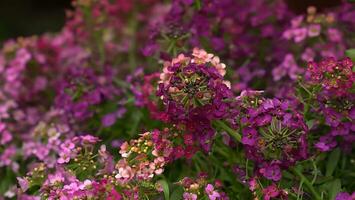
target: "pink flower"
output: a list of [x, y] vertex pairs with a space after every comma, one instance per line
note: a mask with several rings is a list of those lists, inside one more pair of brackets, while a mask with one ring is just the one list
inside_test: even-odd
[[64, 182], [64, 178], [62, 173], [58, 172], [54, 173], [56, 174], [49, 174], [46, 182], [47, 182], [51, 185], [55, 185], [59, 183], [63, 183]]
[[341, 32], [337, 29], [333, 28], [329, 28], [327, 32], [327, 35], [330, 41], [335, 42], [340, 42], [342, 40], [342, 36]]
[[297, 17], [293, 19], [292, 18], [291, 24], [292, 28], [296, 28], [300, 26], [303, 21], [304, 17], [305, 16], [301, 15]]
[[224, 63], [220, 63], [220, 58], [218, 56], [214, 56], [212, 60], [211, 61], [212, 65], [214, 65], [214, 66], [217, 70], [220, 75], [223, 76], [226, 74], [226, 69], [225, 71], [226, 65]]
[[64, 151], [69, 151], [75, 148], [75, 144], [70, 140], [66, 140], [65, 142], [60, 145], [61, 149], [66, 150]]
[[120, 150], [119, 152], [123, 158], [125, 158], [129, 156], [129, 155], [128, 151], [127, 153], [129, 146], [128, 142], [125, 142], [121, 145]]
[[68, 163], [70, 160], [70, 152], [63, 151], [59, 153], [59, 157], [60, 156], [58, 160], [56, 161], [60, 164]]
[[298, 28], [293, 30], [294, 37], [294, 41], [297, 43], [301, 42], [302, 41], [306, 38], [308, 30], [307, 32], [307, 28]]
[[269, 199], [273, 198], [277, 197], [280, 193], [280, 192], [276, 185], [274, 184], [271, 185], [263, 189], [264, 199], [265, 200], [271, 200]]
[[197, 200], [197, 195], [192, 193], [188, 193], [186, 191], [183, 195], [183, 200]]
[[319, 36], [321, 31], [321, 27], [320, 24], [312, 24], [308, 26], [308, 36], [310, 37], [314, 37]]
[[121, 200], [122, 199], [122, 195], [121, 195], [114, 189], [112, 189], [108, 195], [107, 200]]
[[116, 174], [115, 178], [120, 180], [124, 182], [128, 181], [134, 177], [134, 173], [133, 169], [129, 166], [126, 160], [121, 160], [117, 162], [116, 169], [118, 169], [118, 173]]
[[83, 135], [85, 136], [80, 136], [81, 139], [84, 144], [86, 143], [93, 144], [97, 143], [99, 140], [98, 138], [91, 135]]
[[9, 131], [5, 130], [6, 131], [2, 131], [0, 134], [1, 135], [0, 144], [3, 145], [11, 141], [13, 137], [12, 136]]
[[258, 183], [257, 185], [257, 181], [256, 178], [251, 178], [249, 182], [248, 181], [249, 187], [249, 188], [251, 191], [255, 191], [255, 188], [256, 190]]
[[193, 50], [192, 56], [193, 54], [194, 58], [192, 62], [194, 62], [199, 64], [208, 63], [206, 62], [211, 62], [212, 59], [214, 55], [212, 54], [207, 53], [205, 50], [200, 49], [196, 47]]
[[205, 186], [205, 191], [207, 194], [210, 200], [215, 200], [220, 197], [220, 194], [216, 191], [214, 189], [213, 185], [209, 184], [207, 184], [206, 188]]
[[29, 181], [27, 179], [23, 178], [17, 177], [17, 179], [22, 191], [25, 192], [29, 187]]
[[302, 54], [301, 56], [302, 60], [307, 61], [305, 62], [313, 61], [315, 56], [315, 52], [310, 48], [306, 48], [306, 49]]
[[277, 181], [279, 181], [281, 178], [281, 170], [279, 166], [275, 164], [271, 164], [271, 165], [265, 167], [260, 169], [261, 170], [259, 170], [262, 175], [263, 173], [263, 176], [270, 180]]

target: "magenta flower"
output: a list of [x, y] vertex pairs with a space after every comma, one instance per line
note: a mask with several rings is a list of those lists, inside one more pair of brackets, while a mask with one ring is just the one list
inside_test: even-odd
[[60, 156], [57, 161], [60, 165], [61, 164], [68, 163], [69, 162], [71, 158], [70, 156], [70, 152], [68, 151], [63, 151], [59, 153], [59, 157]]
[[183, 199], [186, 200], [197, 200], [197, 195], [192, 193], [184, 192], [183, 195]]
[[215, 200], [219, 198], [220, 198], [220, 194], [216, 191], [215, 192], [214, 188], [212, 184], [207, 184], [206, 188], [205, 186], [205, 191], [208, 196], [210, 200]]
[[308, 36], [311, 37], [315, 37], [320, 35], [321, 29], [321, 25], [319, 24], [312, 24], [308, 26]]
[[270, 180], [277, 181], [279, 181], [281, 178], [281, 171], [280, 167], [276, 164], [270, 164], [272, 165], [267, 165], [267, 166], [262, 168], [259, 170], [261, 174], [263, 174], [264, 177]]
[[351, 196], [349, 193], [345, 192], [341, 192], [337, 194], [335, 198], [335, 200], [351, 200], [355, 199], [355, 191]]
[[20, 186], [22, 191], [25, 192], [26, 192], [26, 191], [29, 187], [29, 181], [27, 179], [23, 178], [17, 177], [17, 180]]
[[243, 129], [243, 136], [241, 141], [243, 144], [252, 146], [256, 143], [257, 139], [257, 131], [255, 129], [251, 128], [247, 128], [249, 127]]
[[307, 36], [307, 32], [308, 32], [307, 28], [297, 28], [293, 30], [294, 40], [297, 43], [302, 42]]
[[96, 137], [91, 135], [83, 135], [85, 136], [80, 136], [81, 142], [84, 144], [94, 144], [98, 142], [99, 140], [100, 142], [99, 138]]
[[280, 191], [275, 184], [273, 184], [263, 189], [264, 200], [271, 200], [269, 199], [273, 198], [277, 197], [280, 193]]
[[104, 127], [109, 127], [113, 125], [116, 121], [116, 119], [117, 117], [115, 113], [110, 113], [108, 114], [107, 114], [103, 117], [101, 121]]

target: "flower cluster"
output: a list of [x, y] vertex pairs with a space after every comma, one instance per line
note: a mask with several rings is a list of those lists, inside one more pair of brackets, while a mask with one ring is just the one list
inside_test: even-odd
[[0, 199], [110, 199], [126, 200], [153, 199], [183, 199], [187, 200], [208, 199], [327, 199], [348, 200], [354, 198], [353, 170], [354, 166], [353, 145], [355, 141], [354, 76], [355, 50], [346, 50], [354, 44], [355, 13], [354, 5], [349, 1], [315, 2], [295, 6], [300, 1], [269, 0], [73, 0], [73, 10], [67, 11], [67, 20], [61, 32], [5, 41], [0, 51]]
[[256, 177], [254, 177], [250, 179], [248, 183], [249, 189], [253, 192], [253, 196], [256, 198], [260, 197], [261, 195], [264, 200], [276, 199], [275, 198], [283, 200], [287, 200], [288, 198], [288, 193], [287, 191], [280, 188], [274, 183], [264, 188], [262, 186], [259, 182], [258, 184], [258, 178]]
[[338, 61], [334, 58], [327, 58], [318, 63], [314, 62], [310, 62], [307, 69], [309, 80], [305, 80], [311, 92], [319, 105], [320, 114], [325, 118], [325, 124], [329, 126], [330, 130], [328, 134], [321, 136], [319, 142], [314, 145], [321, 151], [328, 151], [337, 146], [337, 137], [342, 137], [343, 148], [351, 148], [351, 145], [354, 141], [355, 135], [352, 133], [355, 131], [353, 122], [354, 118], [355, 109], [353, 105], [355, 98], [353, 91], [354, 86], [355, 74], [353, 71], [353, 63], [348, 57]]
[[[287, 30], [283, 33], [283, 37], [289, 40], [293, 40], [297, 43], [302, 41], [306, 39], [307, 37], [310, 38], [319, 36], [321, 34], [322, 26], [324, 27], [329, 26], [333, 24], [335, 20], [335, 16], [331, 13], [327, 14], [317, 13], [317, 8], [313, 6], [307, 8], [307, 16], [305, 17], [302, 15], [292, 20], [292, 28]], [[329, 35], [333, 41], [340, 40], [341, 36], [339, 31], [335, 29], [331, 29], [327, 31]]]
[[238, 119], [241, 123], [242, 133], [242, 137], [241, 141], [245, 148], [247, 158], [255, 161], [260, 173], [269, 180], [278, 181], [281, 179], [281, 168], [286, 168], [293, 164], [297, 161], [302, 160], [307, 158], [307, 135], [308, 129], [304, 121], [302, 114], [292, 108], [287, 101], [281, 101], [277, 99], [268, 99], [260, 97], [261, 93], [257, 91], [245, 91], [236, 99], [240, 102], [241, 114]]
[[[56, 145], [59, 150], [57, 162], [55, 169], [43, 163], [37, 164], [24, 178], [18, 178], [21, 189], [21, 193], [31, 191], [31, 188], [40, 187], [40, 196], [49, 199], [64, 199], [81, 198], [100, 199], [104, 198], [111, 199], [139, 199], [142, 191], [156, 193], [159, 188], [154, 182], [149, 182], [155, 174], [159, 175], [163, 172], [165, 163], [169, 156], [168, 150], [163, 151], [163, 145], [156, 146], [152, 139], [152, 134], [148, 132], [143, 134], [139, 139], [130, 141], [128, 147], [128, 143], [122, 144], [120, 152], [122, 158], [115, 164], [112, 156], [107, 150], [105, 145], [102, 145], [96, 152], [95, 147], [99, 139], [91, 135], [76, 136], [70, 139], [67, 139]], [[151, 156], [155, 157], [150, 163]]]
[[211, 121], [215, 119], [219, 119], [225, 116], [228, 112], [228, 105], [227, 99], [232, 98], [232, 93], [230, 89], [230, 83], [222, 78], [226, 73], [225, 64], [221, 63], [219, 57], [209, 54], [205, 50], [194, 48], [191, 56], [186, 56], [181, 54], [170, 62], [165, 62], [163, 70], [160, 75], [160, 79], [156, 95], [160, 97], [166, 109], [166, 115], [169, 116], [169, 121], [176, 124], [185, 126], [187, 132], [194, 138], [198, 139], [202, 148], [206, 150], [210, 149], [211, 144], [210, 139], [214, 136], [214, 131], [211, 126]]
[[[157, 94], [168, 107], [172, 107], [172, 109], [180, 110], [183, 112], [193, 110], [198, 107], [206, 106], [207, 105], [218, 106], [222, 100], [228, 97], [229, 93], [230, 84], [228, 81], [224, 81], [223, 78], [226, 73], [225, 64], [221, 63], [219, 57], [210, 54], [203, 50], [195, 48], [192, 53], [192, 57], [185, 56], [184, 54], [181, 54], [170, 62], [165, 62], [164, 65], [163, 71], [160, 75], [159, 89], [158, 89]], [[178, 118], [183, 118], [191, 113], [175, 113]]]
[[195, 200], [208, 197], [207, 198], [210, 200], [229, 200], [229, 198], [224, 192], [220, 191], [221, 187], [222, 187], [221, 182], [220, 182], [216, 180], [215, 184], [212, 184], [207, 181], [207, 175], [203, 173], [200, 173], [196, 179], [191, 179], [193, 178], [186, 177], [181, 180], [180, 180], [178, 184], [182, 186], [184, 188], [183, 199], [186, 200]]
[[126, 142], [121, 145], [119, 153], [121, 154], [122, 158], [116, 165], [115, 167], [117, 171], [115, 177], [120, 183], [127, 183], [133, 179], [140, 180], [148, 180], [153, 178], [154, 176], [162, 174], [165, 166], [169, 160], [173, 150], [171, 142], [165, 138], [161, 138], [161, 133], [157, 129], [156, 131], [143, 133], [139, 139], [133, 140]]

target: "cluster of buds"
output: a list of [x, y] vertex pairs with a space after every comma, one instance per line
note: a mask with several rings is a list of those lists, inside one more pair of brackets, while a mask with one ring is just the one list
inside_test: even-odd
[[313, 6], [309, 6], [307, 9], [307, 16], [306, 21], [309, 23], [318, 23], [329, 24], [329, 25], [334, 23], [335, 22], [335, 18], [334, 14], [328, 13], [330, 14], [327, 14], [317, 13], [317, 8]]
[[183, 197], [184, 200], [190, 200], [205, 199], [214, 200], [218, 199], [221, 200], [226, 200], [230, 199], [228, 197], [224, 192], [220, 191], [221, 187], [222, 187], [222, 183], [218, 180], [215, 181], [215, 184], [208, 183], [207, 179], [207, 175], [203, 173], [200, 173], [196, 179], [191, 179], [193, 178], [186, 177], [179, 181], [178, 184], [182, 186], [184, 190]]
[[185, 56], [184, 54], [181, 54], [170, 62], [165, 62], [163, 71], [160, 75], [160, 80], [157, 95], [161, 97], [165, 104], [174, 104], [182, 107], [188, 110], [213, 103], [216, 98], [223, 98], [227, 95], [225, 91], [229, 90], [230, 86], [229, 82], [223, 80], [223, 78], [226, 73], [225, 64], [221, 63], [219, 57], [210, 54], [203, 50], [196, 48], [192, 52], [192, 57]]
[[[260, 172], [262, 174], [267, 178], [271, 180], [277, 181], [281, 179], [281, 174], [280, 169], [292, 165], [299, 160], [306, 159], [307, 155], [307, 149], [306, 134], [308, 130], [301, 114], [291, 108], [287, 101], [281, 101], [277, 99], [266, 99], [259, 97], [260, 93], [259, 92], [247, 92], [252, 95], [251, 98], [246, 97], [247, 93], [245, 92], [241, 94], [245, 95], [237, 98], [241, 103], [240, 107], [242, 108], [239, 120], [241, 123], [243, 135], [241, 141], [244, 145], [247, 157], [256, 162]], [[248, 99], [252, 100], [248, 105], [244, 102]]]
[[159, 131], [155, 131], [151, 132], [142, 133], [139, 138], [122, 144], [119, 152], [123, 158], [117, 162], [116, 167], [116, 173], [115, 177], [118, 182], [122, 184], [129, 183], [132, 179], [139, 180], [148, 180], [152, 179], [155, 175], [159, 175], [163, 173], [165, 165], [168, 161], [173, 149], [171, 141], [164, 139], [162, 142], [164, 143], [155, 143], [153, 136]]

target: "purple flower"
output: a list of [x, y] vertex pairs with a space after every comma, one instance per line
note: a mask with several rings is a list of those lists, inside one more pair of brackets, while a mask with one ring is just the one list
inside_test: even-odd
[[17, 180], [20, 186], [22, 191], [25, 192], [26, 192], [26, 191], [29, 187], [29, 181], [27, 179], [23, 178], [17, 177]]
[[113, 125], [116, 121], [116, 117], [117, 117], [115, 113], [108, 113], [110, 114], [106, 114], [102, 119], [103, 120], [101, 120], [104, 127], [109, 127]]
[[241, 140], [242, 143], [247, 145], [251, 145], [251, 146], [255, 144], [257, 140], [257, 132], [256, 130], [252, 128], [247, 127], [243, 129], [243, 136]]
[[80, 136], [81, 142], [84, 144], [94, 144], [98, 142], [99, 140], [100, 142], [100, 139], [94, 136], [90, 135], [83, 135], [85, 136]]
[[355, 191], [351, 196], [349, 193], [345, 192], [341, 192], [337, 194], [335, 198], [335, 200], [353, 200], [355, 197]]
[[319, 150], [324, 152], [329, 151], [334, 148], [337, 144], [336, 140], [332, 137], [327, 135], [326, 136], [322, 136], [319, 141], [315, 145], [315, 147], [319, 149]]
[[275, 184], [273, 184], [263, 189], [264, 200], [271, 200], [269, 199], [273, 198], [277, 197], [280, 193], [280, 191]]
[[342, 36], [341, 32], [337, 29], [333, 28], [329, 28], [327, 32], [327, 35], [330, 41], [335, 42], [341, 42], [342, 38]]
[[216, 191], [215, 192], [214, 188], [212, 184], [207, 184], [206, 188], [205, 186], [205, 191], [208, 196], [210, 200], [217, 200], [215, 199], [220, 198], [220, 194]]
[[183, 195], [183, 199], [186, 200], [197, 200], [197, 195], [192, 193], [184, 192]]
[[270, 180], [277, 181], [279, 181], [281, 178], [281, 170], [279, 166], [275, 164], [272, 164], [267, 166], [263, 168], [262, 168], [259, 170], [261, 174], [263, 174], [264, 177]]
[[59, 157], [60, 156], [57, 161], [60, 165], [61, 164], [68, 163], [70, 160], [70, 152], [63, 151], [59, 153]]
[[47, 180], [45, 181], [49, 183], [49, 185], [54, 185], [59, 183], [63, 183], [64, 182], [64, 178], [62, 173], [58, 172], [54, 173], [56, 174], [49, 174]]
[[298, 43], [302, 41], [306, 38], [308, 30], [307, 32], [307, 28], [297, 28], [293, 30], [294, 40], [297, 44]]

